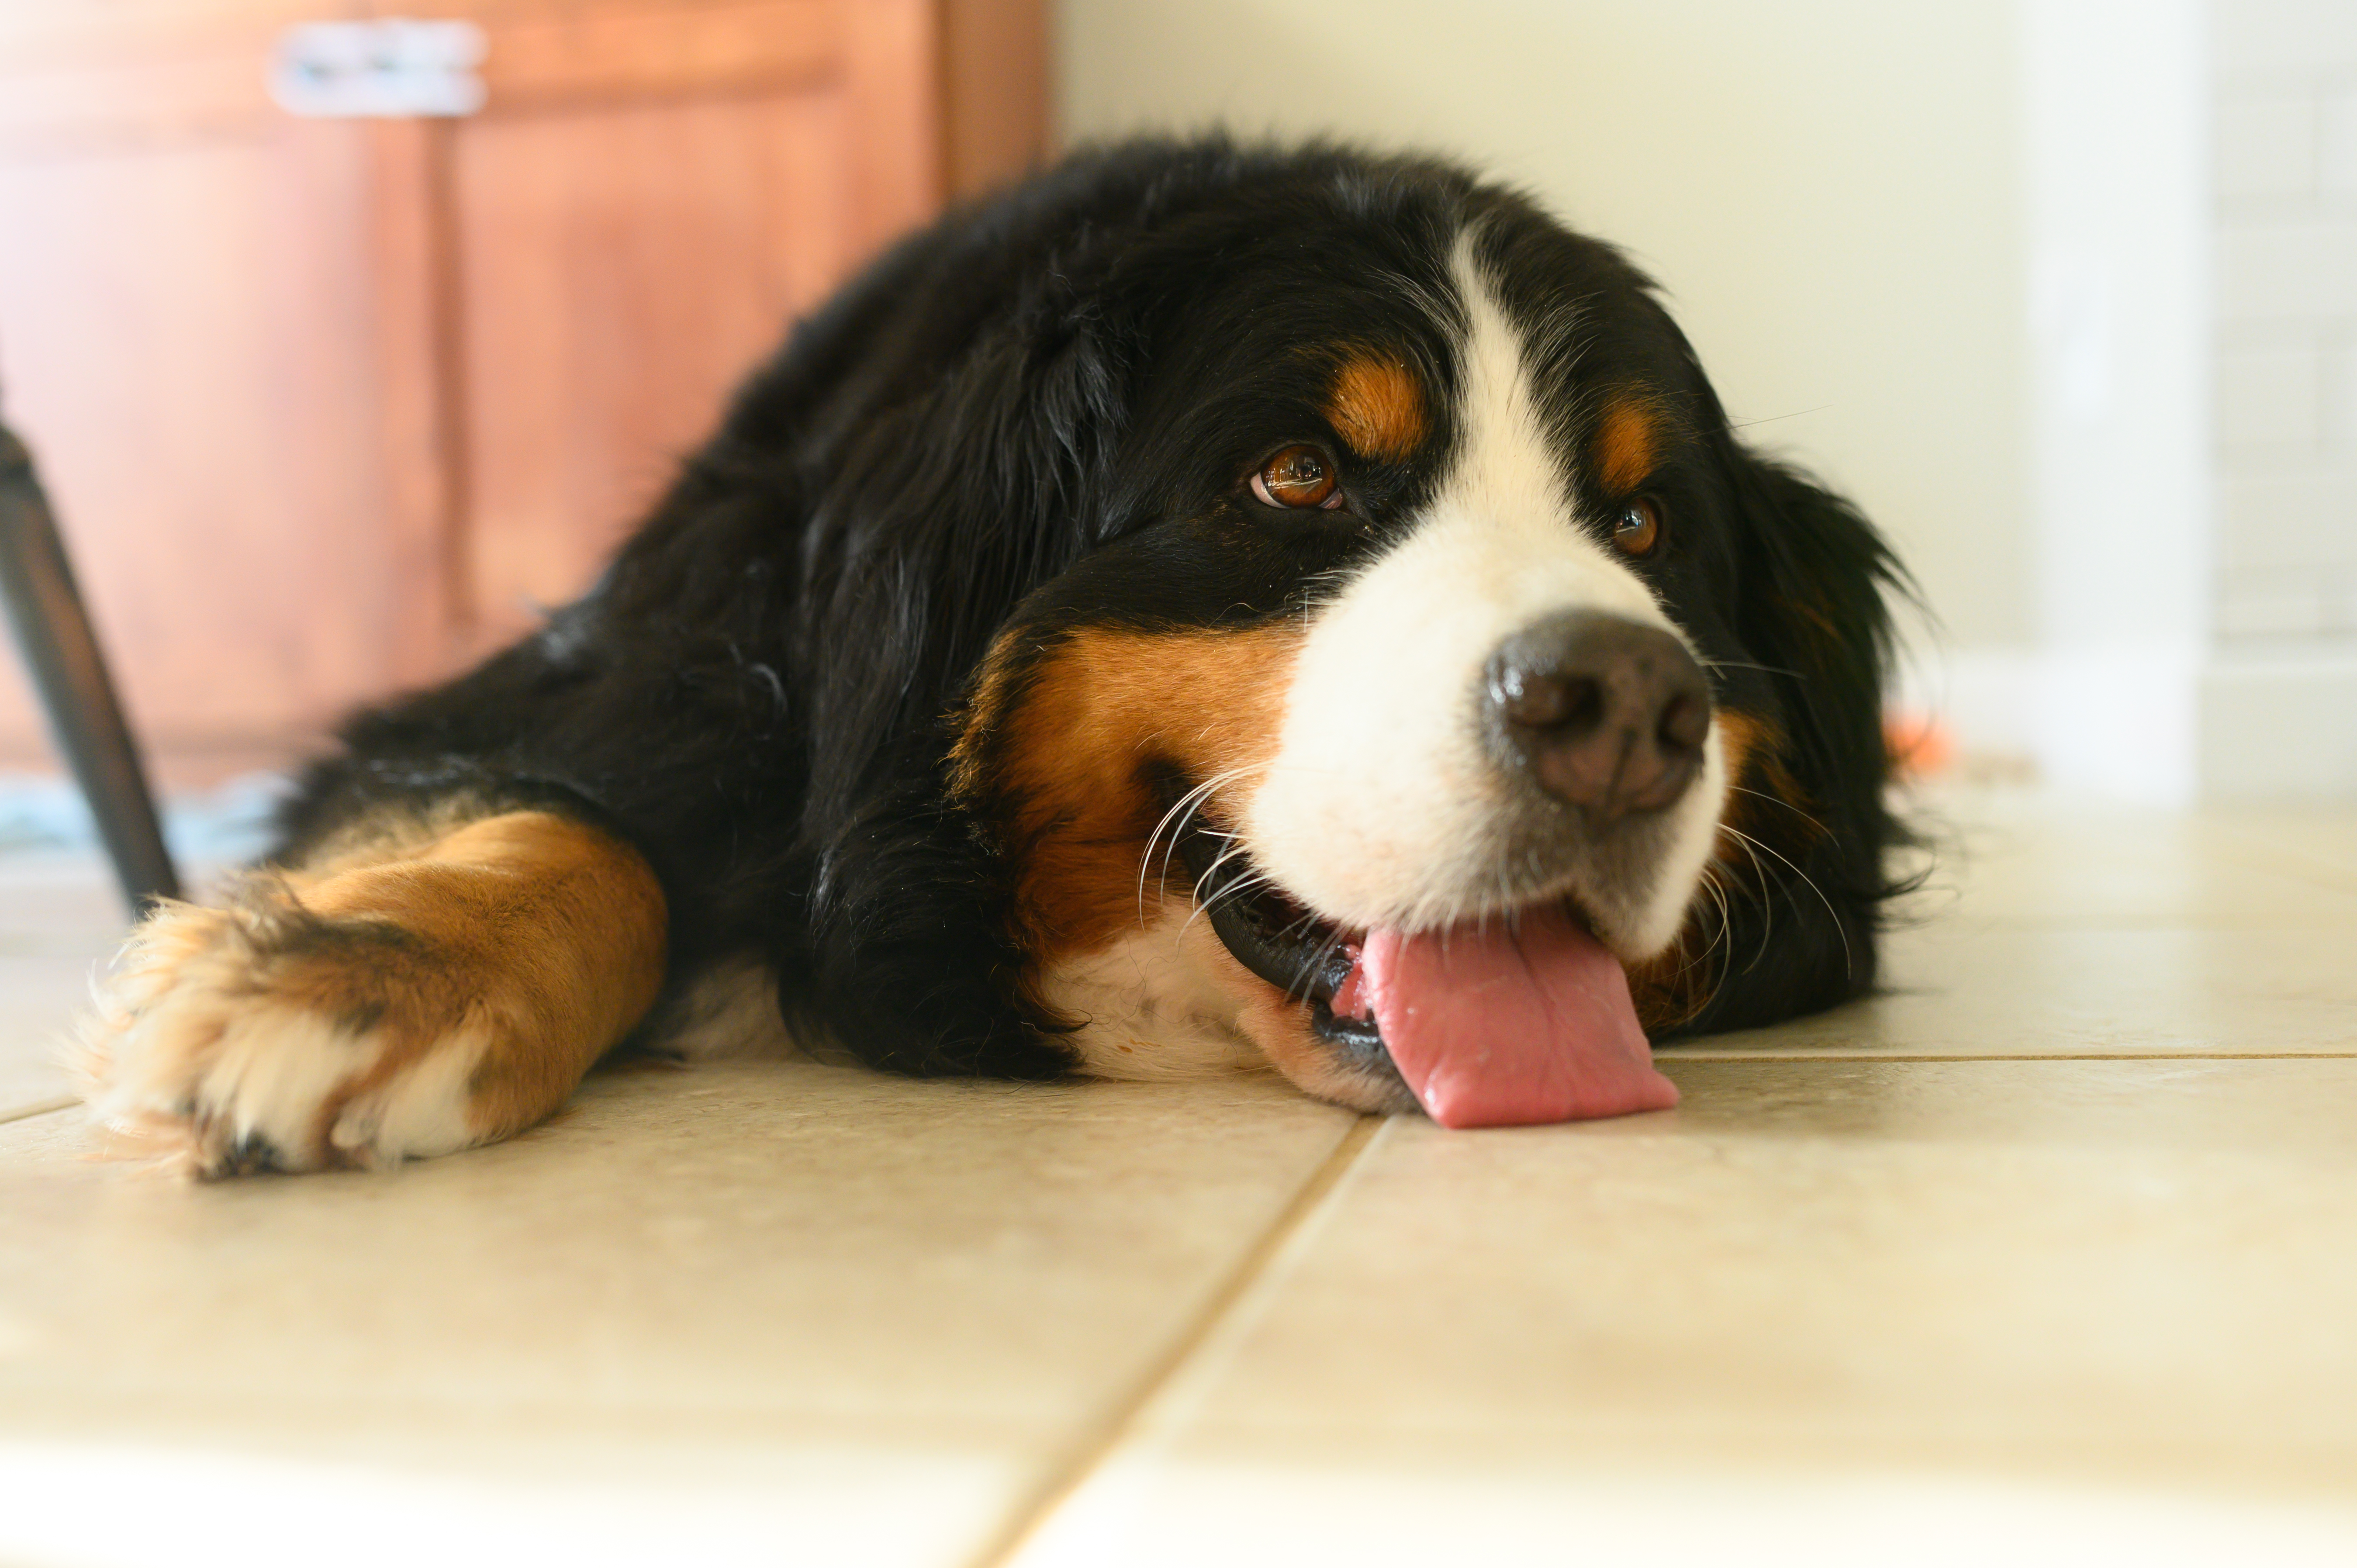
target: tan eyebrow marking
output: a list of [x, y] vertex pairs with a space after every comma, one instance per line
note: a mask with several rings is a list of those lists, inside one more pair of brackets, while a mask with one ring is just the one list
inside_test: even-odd
[[1360, 456], [1401, 462], [1414, 454], [1428, 434], [1423, 390], [1414, 372], [1396, 358], [1362, 349], [1351, 350], [1337, 371], [1326, 410], [1331, 426]]
[[1656, 400], [1641, 393], [1615, 394], [1598, 417], [1594, 443], [1596, 467], [1608, 492], [1622, 493], [1638, 489], [1652, 473], [1661, 448], [1662, 415]]

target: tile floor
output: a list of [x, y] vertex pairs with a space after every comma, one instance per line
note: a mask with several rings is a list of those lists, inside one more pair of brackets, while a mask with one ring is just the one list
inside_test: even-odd
[[2357, 1563], [2357, 811], [2153, 817], [1992, 797], [1948, 800], [1942, 866], [1892, 942], [1889, 993], [1816, 1020], [1663, 1054], [1686, 1099], [1676, 1112], [1580, 1127], [1466, 1133], [1345, 1115], [1263, 1079], [1191, 1086], [915, 1084], [799, 1062], [600, 1076], [562, 1120], [512, 1144], [392, 1173], [181, 1187], [85, 1158], [79, 1116], [44, 1053], [117, 919], [91, 866], [67, 858], [0, 860], [0, 1563], [41, 1568], [292, 1559], [958, 1564], [1594, 1563]]

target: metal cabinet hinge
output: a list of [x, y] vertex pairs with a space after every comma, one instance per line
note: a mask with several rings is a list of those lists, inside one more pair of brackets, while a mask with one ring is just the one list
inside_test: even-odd
[[475, 70], [486, 53], [483, 30], [468, 20], [387, 20], [300, 24], [281, 34], [270, 71], [273, 100], [290, 113], [309, 117], [449, 117], [469, 115], [481, 107], [486, 91]]

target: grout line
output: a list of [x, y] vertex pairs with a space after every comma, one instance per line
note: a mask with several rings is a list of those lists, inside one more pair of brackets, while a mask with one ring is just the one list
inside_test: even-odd
[[0, 1109], [0, 1125], [67, 1110], [82, 1103], [80, 1096], [66, 1096], [42, 1101], [36, 1101], [5, 1109]]
[[1052, 1467], [1045, 1480], [1015, 1508], [998, 1530], [969, 1562], [969, 1568], [1005, 1568], [1090, 1477], [1135, 1426], [1147, 1408], [1191, 1359], [1357, 1161], [1388, 1117], [1368, 1114], [1360, 1116], [1261, 1235], [1221, 1281], [1202, 1306], [1141, 1375], [1082, 1434], [1065, 1458]]

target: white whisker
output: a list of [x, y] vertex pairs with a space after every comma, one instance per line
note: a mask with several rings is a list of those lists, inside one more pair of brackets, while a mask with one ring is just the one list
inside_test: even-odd
[[1771, 846], [1755, 840], [1735, 829], [1722, 825], [1725, 829], [1748, 844], [1754, 844], [1789, 867], [1819, 899], [1832, 918], [1844, 949], [1846, 972], [1855, 972], [1855, 961], [1844, 925], [1837, 911], [1821, 887], [1796, 865]]
[[[1237, 768], [1212, 776], [1188, 791], [1166, 811], [1146, 842], [1140, 862], [1136, 900], [1140, 926], [1146, 925], [1145, 887], [1156, 844], [1167, 830], [1171, 833], [1170, 853], [1175, 853], [1178, 833], [1183, 831], [1185, 822], [1216, 790], [1253, 771], [1248, 768]], [[1167, 881], [1170, 854], [1165, 854], [1157, 897], [1167, 896]]]

